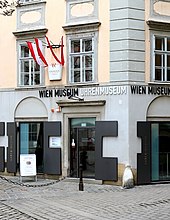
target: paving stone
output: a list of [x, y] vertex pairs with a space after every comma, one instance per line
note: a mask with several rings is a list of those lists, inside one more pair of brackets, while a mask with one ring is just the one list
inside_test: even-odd
[[79, 191], [78, 182], [71, 182], [67, 180], [53, 183], [53, 180], [40, 179], [36, 182], [25, 182], [26, 186], [20, 185], [17, 177], [10, 177], [8, 178], [17, 184], [0, 179], [0, 219], [25, 219], [48, 220], [68, 220], [66, 219], [73, 220], [125, 220], [153, 220], [158, 219], [162, 220], [166, 219], [170, 219], [170, 184], [163, 184], [143, 186], [136, 186], [131, 189], [122, 189], [120, 186], [104, 185], [84, 183], [84, 191]]

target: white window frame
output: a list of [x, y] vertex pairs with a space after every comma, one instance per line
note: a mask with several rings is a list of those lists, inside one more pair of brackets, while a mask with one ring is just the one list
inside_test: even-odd
[[[96, 79], [97, 67], [97, 45], [96, 40], [97, 42], [97, 37], [95, 33], [92, 34], [82, 35], [80, 35], [75, 37], [73, 36], [70, 37], [68, 41], [69, 49], [68, 57], [69, 59], [69, 72], [68, 70], [69, 77], [68, 77], [70, 85], [71, 84], [85, 84], [94, 83], [98, 80]], [[82, 49], [82, 40], [86, 40], [87, 39], [92, 39], [92, 51], [90, 52], [82, 52], [82, 50], [80, 52], [76, 53], [71, 53], [71, 42], [75, 40], [80, 40], [81, 48]], [[86, 55], [92, 55], [92, 80], [90, 81], [86, 81], [85, 78], [85, 74], [83, 73], [83, 69], [85, 70], [82, 65], [82, 58]], [[72, 63], [71, 61], [72, 57], [77, 56], [75, 55], [80, 56], [81, 61], [80, 72], [80, 82], [76, 82], [74, 79], [74, 75], [72, 73]]]
[[[32, 56], [31, 55], [30, 50], [29, 52], [29, 56], [27, 57], [21, 57], [21, 47], [23, 46], [27, 46], [26, 42], [19, 42], [18, 45], [19, 50], [18, 51], [18, 86], [21, 87], [38, 87], [43, 85], [44, 81], [44, 72], [42, 67], [40, 65], [39, 70], [39, 75], [40, 79], [39, 77], [40, 83], [38, 84], [33, 83], [35, 82], [35, 78], [32, 81], [32, 74], [35, 77], [35, 72], [33, 71], [32, 73], [31, 67], [35, 65], [35, 62]], [[28, 61], [29, 63], [29, 73], [28, 71], [29, 79], [29, 83], [27, 84], [22, 83], [22, 79], [21, 66], [22, 61]], [[24, 75], [24, 72], [23, 73]]]
[[[168, 37], [170, 40], [170, 36], [155, 34], [153, 34], [152, 37], [152, 55], [153, 59], [152, 74], [153, 72], [152, 77], [152, 81], [162, 83], [170, 83], [170, 80], [167, 80], [167, 72], [168, 68], [170, 72], [170, 67], [167, 67], [167, 58], [168, 54], [170, 57], [170, 51], [167, 50], [167, 41]], [[156, 73], [155, 71], [156, 67], [155, 58], [156, 54], [160, 54], [163, 58], [162, 60], [163, 60], [161, 68], [160, 67], [161, 73], [161, 78], [160, 80], [156, 79]], [[155, 44], [156, 38], [160, 38], [164, 39], [165, 49], [166, 50], [156, 50], [155, 48]]]

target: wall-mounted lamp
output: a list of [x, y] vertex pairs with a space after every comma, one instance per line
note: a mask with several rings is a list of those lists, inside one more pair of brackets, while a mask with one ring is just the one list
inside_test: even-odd
[[51, 112], [54, 113], [55, 111], [55, 109], [53, 108], [51, 108]]
[[84, 101], [84, 98], [82, 97], [76, 96], [72, 96], [72, 95], [67, 98], [69, 99], [81, 101]]
[[51, 108], [51, 111], [52, 113], [57, 112], [57, 113], [61, 112], [61, 107], [59, 106], [55, 109], [56, 108]]

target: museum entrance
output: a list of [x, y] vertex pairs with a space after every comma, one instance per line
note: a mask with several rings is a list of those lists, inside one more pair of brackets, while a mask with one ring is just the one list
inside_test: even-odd
[[83, 173], [83, 177], [88, 178], [94, 178], [95, 176], [95, 118], [76, 118], [70, 120], [70, 176], [78, 178], [80, 174], [80, 168], [82, 168]]
[[43, 173], [43, 123], [41, 122], [21, 122], [19, 126], [19, 131], [20, 137], [19, 135], [20, 144], [19, 142], [20, 150], [20, 154], [35, 154], [36, 156], [36, 163], [37, 173]]
[[152, 149], [151, 153], [152, 169], [152, 181], [163, 181], [170, 180], [170, 144], [169, 146], [170, 140], [170, 122], [158, 122], [160, 123], [154, 122], [156, 123], [152, 123], [151, 127]]

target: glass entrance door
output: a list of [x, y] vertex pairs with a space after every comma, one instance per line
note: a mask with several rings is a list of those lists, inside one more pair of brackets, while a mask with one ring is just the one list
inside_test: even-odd
[[165, 123], [166, 122], [161, 122], [159, 123], [153, 123], [151, 127], [152, 139], [152, 181], [163, 181], [170, 180], [170, 124], [169, 122]]
[[25, 122], [27, 123], [21, 122], [19, 128], [20, 128], [19, 132], [20, 140], [19, 146], [20, 144], [20, 154], [34, 154], [36, 155], [36, 159], [37, 173], [43, 173], [43, 124], [41, 123], [29, 122]]
[[82, 166], [83, 173], [83, 177], [90, 178], [94, 178], [95, 174], [95, 128], [94, 126], [90, 127], [89, 126], [85, 127], [72, 127], [71, 130], [71, 135], [70, 154], [70, 176], [73, 177], [79, 177], [80, 165]]

